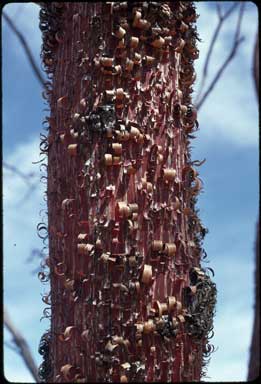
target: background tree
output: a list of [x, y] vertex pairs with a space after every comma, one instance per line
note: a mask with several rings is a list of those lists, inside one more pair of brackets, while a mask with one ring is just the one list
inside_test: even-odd
[[[256, 232], [256, 239], [254, 251], [255, 251], [255, 305], [254, 309], [255, 311], [253, 328], [252, 335], [249, 364], [248, 371], [248, 381], [251, 381], [255, 379], [260, 376], [260, 249], [259, 236], [260, 228], [259, 226], [260, 218], [257, 223]], [[253, 57], [253, 75], [256, 91], [257, 99], [259, 102], [259, 37], [257, 32], [256, 40]]]

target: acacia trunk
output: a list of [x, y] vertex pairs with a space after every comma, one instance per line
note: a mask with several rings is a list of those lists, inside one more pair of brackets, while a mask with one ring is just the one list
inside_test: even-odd
[[203, 374], [207, 358], [212, 349], [207, 340], [212, 329], [216, 289], [206, 270], [201, 268], [200, 261], [204, 253], [201, 243], [206, 231], [196, 214], [196, 195], [203, 186], [194, 167], [202, 163], [191, 161], [189, 143], [193, 131], [197, 129], [196, 112], [191, 102], [192, 84], [195, 79], [193, 60], [198, 57], [195, 7], [192, 2], [101, 2], [87, 3], [41, 3], [40, 26], [43, 32], [42, 59], [50, 78], [45, 95], [50, 104], [48, 147], [48, 217], [51, 314], [51, 329], [41, 340], [41, 352], [45, 359], [40, 369], [43, 380], [57, 382], [199, 381]]

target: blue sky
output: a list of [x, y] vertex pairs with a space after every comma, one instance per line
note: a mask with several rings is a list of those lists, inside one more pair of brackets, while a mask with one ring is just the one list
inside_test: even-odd
[[[244, 381], [247, 375], [248, 353], [251, 337], [253, 318], [253, 289], [255, 224], [257, 220], [259, 196], [258, 147], [258, 110], [254, 86], [251, 73], [253, 48], [257, 24], [257, 9], [254, 3], [247, 2], [242, 27], [245, 38], [234, 61], [230, 64], [214, 91], [199, 111], [200, 130], [193, 142], [192, 159], [208, 159], [199, 169], [200, 175], [204, 182], [204, 190], [199, 199], [200, 217], [209, 230], [204, 242], [210, 265], [215, 271], [215, 280], [218, 290], [218, 301], [213, 344], [219, 348], [212, 356], [208, 371], [209, 381]], [[44, 186], [40, 183], [26, 202], [19, 203], [28, 190], [25, 181], [4, 168], [3, 190], [4, 206], [4, 298], [5, 304], [15, 324], [24, 333], [38, 364], [41, 360], [37, 352], [40, 336], [48, 326], [47, 320], [39, 321], [44, 307], [40, 294], [44, 292], [44, 287], [30, 271], [38, 267], [38, 260], [31, 264], [25, 262], [33, 248], [41, 248], [42, 244], [36, 233], [36, 224], [42, 220], [38, 212], [44, 207], [43, 196]], [[2, 23], [3, 103], [3, 160], [17, 166], [26, 174], [33, 172], [32, 182], [36, 182], [39, 174], [39, 165], [31, 164], [39, 159], [39, 139], [46, 108], [41, 97], [41, 88], [34, 76], [17, 39], [3, 19]], [[24, 33], [40, 66], [39, 56], [41, 43], [38, 17], [39, 7], [32, 3], [16, 3], [5, 5], [4, 10], [16, 20], [17, 25]], [[214, 4], [209, 2], [201, 2], [196, 5], [199, 13], [198, 30], [202, 41], [199, 45], [200, 59], [195, 62], [198, 78], [195, 85], [197, 89], [208, 44], [217, 21]], [[5, 376], [9, 381], [32, 382], [32, 378], [17, 353], [5, 346], [4, 351], [4, 362]], [[236, 19], [233, 15], [226, 24], [214, 52], [210, 68], [210, 79], [222, 62], [229, 49]], [[10, 342], [10, 335], [6, 331], [5, 340]], [[222, 6], [230, 6], [228, 1]]]

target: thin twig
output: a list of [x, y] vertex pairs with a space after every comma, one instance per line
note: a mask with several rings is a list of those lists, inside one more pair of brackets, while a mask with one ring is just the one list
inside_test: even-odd
[[4, 345], [5, 345], [10, 349], [17, 353], [19, 353], [19, 349], [18, 351], [17, 346], [10, 343], [6, 341], [5, 340]]
[[9, 170], [15, 174], [16, 174], [27, 184], [28, 188], [28, 189], [25, 194], [16, 204], [18, 207], [25, 201], [29, 198], [30, 194], [36, 189], [37, 185], [39, 185], [39, 180], [37, 180], [33, 183], [28, 180], [32, 179], [35, 175], [35, 173], [27, 174], [26, 174], [22, 172], [15, 166], [9, 164], [3, 161], [3, 167]]
[[214, 77], [208, 88], [200, 99], [200, 100], [194, 103], [196, 107], [198, 111], [218, 81], [225, 69], [228, 65], [235, 55], [240, 44], [244, 39], [244, 37], [239, 37], [240, 35], [241, 24], [244, 10], [244, 3], [242, 3], [239, 12], [238, 20], [235, 33], [233, 46], [227, 58], [221, 66]]
[[219, 2], [216, 2], [216, 5], [217, 13], [220, 20], [223, 16], [222, 15], [222, 13], [221, 6]]
[[11, 18], [4, 12], [2, 12], [2, 14], [4, 18], [5, 19], [12, 30], [17, 36], [20, 41], [23, 48], [34, 72], [41, 85], [44, 86], [45, 82], [45, 81], [35, 61], [31, 51], [25, 38], [22, 33], [18, 30]]
[[28, 368], [36, 382], [40, 382], [38, 374], [38, 369], [36, 364], [33, 358], [28, 345], [26, 341], [20, 332], [16, 329], [11, 320], [5, 309], [4, 312], [4, 324], [9, 331], [12, 335], [13, 339], [13, 341], [17, 347], [19, 353], [23, 359], [27, 368]]
[[213, 49], [218, 37], [220, 31], [224, 21], [229, 17], [236, 8], [237, 7], [239, 3], [235, 2], [229, 9], [222, 16], [221, 8], [218, 2], [216, 6], [217, 8], [217, 12], [219, 20], [211, 40], [207, 54], [203, 69], [203, 72], [201, 80], [201, 84], [200, 84], [198, 93], [196, 99], [195, 104], [197, 104], [198, 100], [199, 100], [205, 85], [206, 80], [208, 73], [209, 64], [211, 55], [212, 55]]
[[27, 185], [31, 186], [29, 179], [35, 176], [35, 174], [34, 173], [28, 174], [26, 174], [20, 171], [16, 166], [9, 164], [4, 161], [3, 162], [3, 167], [7, 169], [21, 177]]
[[207, 76], [208, 72], [209, 63], [210, 59], [213, 49], [214, 45], [216, 41], [221, 28], [223, 23], [232, 13], [236, 8], [238, 5], [237, 1], [236, 3], [231, 6], [223, 16], [221, 13], [221, 9], [218, 8], [219, 5], [217, 5], [217, 9], [219, 9], [218, 13], [219, 17], [219, 22], [213, 35], [212, 40], [210, 44], [209, 51], [208, 51], [203, 70], [203, 76]]
[[245, 4], [243, 1], [241, 4], [241, 6], [239, 10], [239, 15], [237, 23], [237, 25], [235, 33], [234, 41], [237, 41], [239, 39], [240, 33], [241, 24], [244, 10]]
[[38, 185], [39, 187], [39, 180], [38, 180], [33, 184], [31, 184], [24, 196], [15, 204], [15, 207], [19, 207], [27, 200], [28, 200], [29, 197], [37, 187]]

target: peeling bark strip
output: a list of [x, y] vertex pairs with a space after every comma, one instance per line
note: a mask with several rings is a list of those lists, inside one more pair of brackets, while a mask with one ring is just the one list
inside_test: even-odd
[[51, 295], [51, 327], [48, 339], [48, 360], [55, 362], [42, 379], [57, 382], [103, 382], [198, 381], [204, 374], [204, 366], [213, 348], [208, 342], [213, 326], [216, 289], [206, 270], [201, 268], [200, 259], [206, 255], [202, 248], [202, 240], [207, 232], [199, 220], [195, 207], [196, 197], [203, 185], [195, 168], [204, 162], [191, 161], [189, 144], [193, 133], [198, 127], [196, 111], [191, 103], [192, 84], [196, 78], [192, 61], [198, 57], [195, 7], [192, 2], [135, 2], [41, 3], [40, 27], [43, 32], [42, 59], [50, 79], [45, 95], [50, 104], [48, 147], [48, 204]]

